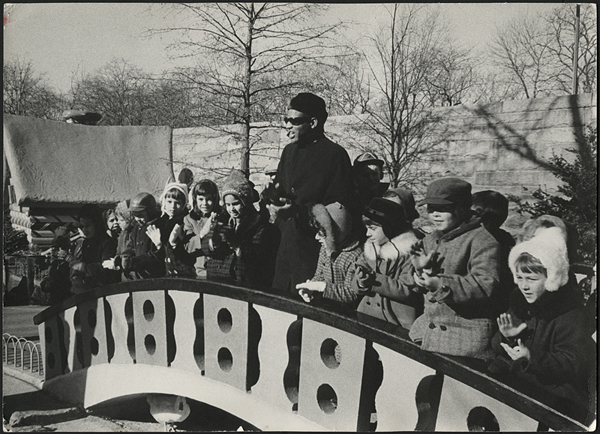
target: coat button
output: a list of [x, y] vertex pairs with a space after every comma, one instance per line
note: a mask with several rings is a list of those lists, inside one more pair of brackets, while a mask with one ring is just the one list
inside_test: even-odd
[[446, 331], [447, 329], [447, 327], [443, 325], [441, 325], [440, 328], [442, 331]]
[[429, 326], [430, 329], [434, 329], [435, 328], [435, 324], [434, 323], [430, 323]]

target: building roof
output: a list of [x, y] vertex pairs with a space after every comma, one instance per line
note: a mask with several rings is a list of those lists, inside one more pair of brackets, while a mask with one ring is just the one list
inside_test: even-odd
[[20, 206], [79, 204], [87, 203], [110, 204], [129, 198], [140, 192], [149, 192], [158, 197], [168, 181], [174, 179], [171, 157], [171, 128], [152, 126], [90, 126], [12, 115], [4, 114], [4, 151], [10, 172], [10, 184], [14, 187], [15, 201]]

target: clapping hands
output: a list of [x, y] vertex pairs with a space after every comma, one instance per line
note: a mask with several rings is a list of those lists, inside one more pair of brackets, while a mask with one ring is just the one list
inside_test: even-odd
[[170, 234], [169, 239], [169, 244], [173, 247], [175, 247], [177, 243], [180, 239], [183, 239], [183, 226], [180, 224], [176, 224]]
[[507, 312], [508, 313], [502, 313], [497, 319], [498, 326], [500, 331], [505, 338], [510, 338], [518, 336], [521, 332], [527, 328], [527, 324], [524, 322], [517, 326], [514, 325], [513, 319], [511, 314]]
[[154, 225], [149, 225], [146, 230], [146, 233], [156, 247], [156, 248], [160, 249], [162, 246], [160, 230]]
[[[436, 264], [438, 255], [437, 249], [433, 251], [428, 254], [425, 253], [424, 246], [422, 240], [412, 245], [410, 253], [411, 257], [411, 261], [416, 271], [417, 275], [421, 275], [424, 270], [432, 270]], [[431, 271], [429, 275], [433, 274]]]
[[355, 275], [357, 280], [358, 286], [361, 292], [370, 290], [375, 280], [375, 272], [368, 267], [360, 264], [356, 264], [356, 271]]

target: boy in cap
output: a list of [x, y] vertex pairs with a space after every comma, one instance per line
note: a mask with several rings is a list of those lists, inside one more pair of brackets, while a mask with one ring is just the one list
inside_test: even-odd
[[384, 161], [380, 159], [372, 152], [366, 152], [361, 154], [354, 160], [353, 167], [353, 177], [359, 202], [363, 211], [374, 197], [381, 197], [383, 193], [388, 189], [390, 183], [382, 183]]
[[[281, 242], [278, 252], [273, 287], [283, 291], [296, 292], [296, 285], [313, 277], [316, 268], [320, 247], [319, 243], [315, 238], [315, 230], [309, 226], [311, 207], [318, 203], [328, 205], [338, 201], [352, 210], [356, 209], [355, 196], [353, 186], [351, 161], [348, 154], [344, 148], [324, 136], [324, 124], [328, 116], [324, 100], [313, 93], [300, 93], [291, 99], [284, 121], [288, 143], [282, 153], [274, 184], [280, 189], [283, 196], [290, 199], [280, 206], [275, 199], [270, 209], [277, 215], [275, 221], [281, 231]], [[354, 210], [354, 217], [359, 219], [359, 214]]]
[[419, 239], [415, 233], [403, 206], [391, 200], [382, 198], [373, 198], [363, 214], [363, 221], [367, 229], [367, 240], [364, 246], [364, 253], [356, 263], [356, 274], [352, 284], [352, 289], [363, 297], [357, 309], [359, 311], [409, 329], [416, 319], [423, 312], [423, 296], [418, 292], [410, 274], [406, 274], [411, 264], [410, 253], [412, 247]]
[[490, 344], [492, 335], [494, 312], [493, 297], [498, 289], [500, 270], [500, 245], [480, 223], [480, 219], [473, 217], [471, 210], [471, 185], [465, 181], [452, 177], [435, 180], [428, 187], [423, 204], [427, 205], [427, 211], [435, 229], [413, 248], [413, 279], [424, 294], [424, 312], [411, 327], [409, 335], [413, 341], [421, 342], [421, 349], [447, 354], [487, 359], [493, 356]]

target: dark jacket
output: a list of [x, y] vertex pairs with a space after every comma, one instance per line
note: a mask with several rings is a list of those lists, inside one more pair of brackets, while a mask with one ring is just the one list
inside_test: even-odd
[[84, 280], [86, 288], [89, 289], [102, 285], [114, 283], [114, 273], [110, 273], [111, 270], [104, 269], [102, 266], [103, 261], [113, 258], [116, 252], [116, 244], [114, 239], [109, 238], [106, 233], [100, 233], [91, 238], [80, 238], [77, 242], [73, 254], [73, 258], [70, 264], [71, 268], [71, 276], [75, 275], [79, 273]]
[[71, 287], [70, 274], [70, 266], [68, 260], [55, 258], [51, 262], [49, 267], [48, 276], [41, 281], [40, 287], [43, 292], [49, 293], [49, 304], [55, 304], [62, 301], [71, 296], [70, 287]]
[[439, 231], [434, 231], [423, 239], [424, 248], [426, 253], [437, 250], [439, 257], [439, 268], [437, 274], [441, 279], [442, 287], [436, 291], [425, 293], [424, 314], [417, 319], [411, 328], [409, 335], [414, 341], [421, 341], [424, 350], [454, 355], [487, 359], [493, 357], [493, 352], [490, 347], [495, 309], [493, 304], [494, 294], [498, 289], [500, 270], [500, 245], [487, 230], [481, 226], [479, 219], [473, 218], [446, 234]]
[[320, 245], [315, 239], [315, 231], [309, 225], [309, 211], [313, 205], [319, 203], [325, 205], [338, 201], [356, 212], [352, 213], [359, 216], [358, 205], [354, 194], [351, 162], [347, 150], [320, 134], [307, 143], [299, 144], [295, 143], [287, 145], [284, 149], [279, 164], [275, 182], [280, 184], [287, 196], [293, 197], [293, 207], [287, 216], [279, 216], [276, 223], [281, 231], [281, 241], [278, 252], [273, 287], [285, 291], [296, 293], [296, 284], [312, 278], [315, 272], [320, 249]]
[[[554, 395], [583, 406], [587, 405], [587, 387], [594, 374], [595, 360], [595, 343], [585, 325], [586, 318], [583, 312], [582, 293], [576, 286], [570, 283], [553, 292], [546, 292], [533, 304], [528, 303], [518, 288], [511, 293], [509, 314], [510, 312], [516, 327], [524, 321], [528, 327], [514, 338], [507, 339], [498, 331], [493, 339], [493, 347], [496, 353], [504, 357], [510, 365], [510, 371], [518, 376], [547, 390]], [[519, 338], [529, 350], [531, 355], [530, 362], [523, 358], [513, 361], [506, 353], [500, 344], [503, 342], [514, 348]]]
[[209, 233], [202, 241], [202, 248], [206, 257], [207, 280], [228, 280], [251, 286], [271, 287], [274, 272], [275, 258], [279, 242], [279, 230], [262, 215], [255, 211], [253, 207], [249, 204], [251, 211], [245, 214], [235, 232], [229, 224], [229, 214], [224, 210], [217, 218], [215, 224]]
[[165, 226], [166, 218], [157, 218], [141, 225], [135, 222], [131, 234], [131, 243], [134, 255], [129, 266], [123, 266], [125, 272], [133, 270], [138, 278], [148, 278], [165, 276], [165, 258], [164, 249], [158, 250], [146, 233], [147, 227], [154, 224], [160, 230]]
[[[183, 240], [179, 240], [173, 248], [169, 242], [169, 237], [175, 225], [181, 225], [183, 231], [184, 223], [184, 215], [173, 218], [167, 218], [164, 225], [163, 229], [161, 229], [161, 239], [165, 255], [166, 275], [172, 277], [196, 277], [196, 273], [194, 265], [196, 259], [195, 256], [189, 253], [186, 248]], [[164, 215], [163, 218], [168, 216]]]

